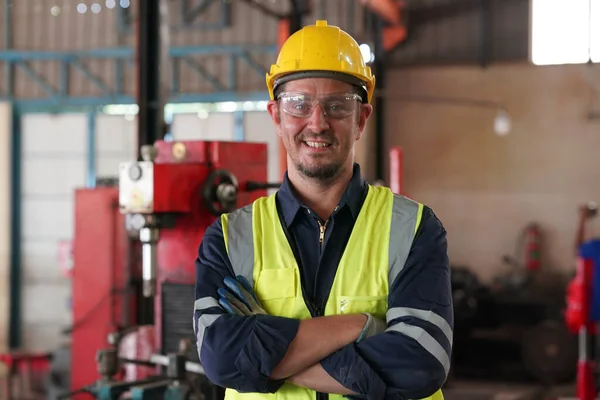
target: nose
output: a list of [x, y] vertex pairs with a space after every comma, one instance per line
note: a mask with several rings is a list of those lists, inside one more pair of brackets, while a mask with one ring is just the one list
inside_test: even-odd
[[314, 108], [311, 115], [308, 118], [308, 127], [314, 132], [321, 132], [325, 131], [329, 129], [329, 125], [327, 120], [321, 107], [318, 103]]

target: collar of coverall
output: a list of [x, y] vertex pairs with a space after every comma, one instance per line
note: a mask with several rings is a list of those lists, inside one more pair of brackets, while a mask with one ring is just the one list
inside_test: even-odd
[[[367, 188], [366, 183], [361, 174], [361, 170], [358, 163], [354, 163], [353, 168], [353, 175], [348, 185], [345, 190], [339, 203], [339, 207], [348, 206], [355, 221], [360, 212]], [[305, 207], [295, 195], [290, 182], [286, 171], [282, 184], [277, 193], [277, 198], [284, 218], [284, 222], [288, 228], [293, 222], [298, 213]]]

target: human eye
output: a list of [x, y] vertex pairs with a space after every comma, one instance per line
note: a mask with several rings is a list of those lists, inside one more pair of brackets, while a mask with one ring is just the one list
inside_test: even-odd
[[304, 100], [296, 100], [290, 105], [296, 110], [301, 111], [306, 109], [307, 107], [306, 101]]
[[338, 112], [347, 111], [350, 107], [349, 102], [341, 100], [337, 99], [339, 100], [331, 100], [326, 103], [326, 109], [331, 112]]

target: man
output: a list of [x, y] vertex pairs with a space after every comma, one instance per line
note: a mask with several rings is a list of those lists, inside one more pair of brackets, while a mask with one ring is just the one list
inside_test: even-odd
[[205, 233], [196, 262], [197, 276], [194, 320], [199, 356], [210, 381], [227, 388], [226, 399], [340, 399], [344, 396], [373, 399], [444, 399], [440, 390], [447, 376], [451, 353], [453, 319], [446, 232], [430, 208], [393, 194], [388, 188], [370, 186], [361, 178], [360, 167], [354, 163], [354, 143], [359, 140], [372, 110], [371, 101], [376, 81], [363, 61], [357, 42], [345, 32], [320, 20], [313, 26], [307, 26], [287, 40], [266, 78], [271, 99], [267, 109], [286, 148], [288, 168], [279, 192], [218, 219]]

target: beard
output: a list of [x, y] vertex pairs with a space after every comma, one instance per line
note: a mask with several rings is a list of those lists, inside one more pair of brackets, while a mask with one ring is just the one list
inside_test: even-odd
[[339, 164], [318, 165], [314, 166], [308, 166], [301, 163], [297, 163], [296, 167], [299, 172], [307, 178], [316, 179], [323, 181], [329, 180], [336, 176], [341, 169], [341, 165]]
[[[342, 163], [330, 160], [328, 163], [325, 159], [323, 164], [316, 162], [315, 165], [305, 164], [298, 160], [295, 164], [297, 170], [304, 176], [308, 178], [324, 181], [334, 178], [342, 168]], [[300, 146], [304, 146], [303, 142], [310, 141], [316, 139], [325, 140], [332, 146], [336, 146], [338, 143], [334, 135], [326, 131], [316, 134], [313, 132], [303, 132], [295, 138], [295, 142]]]

